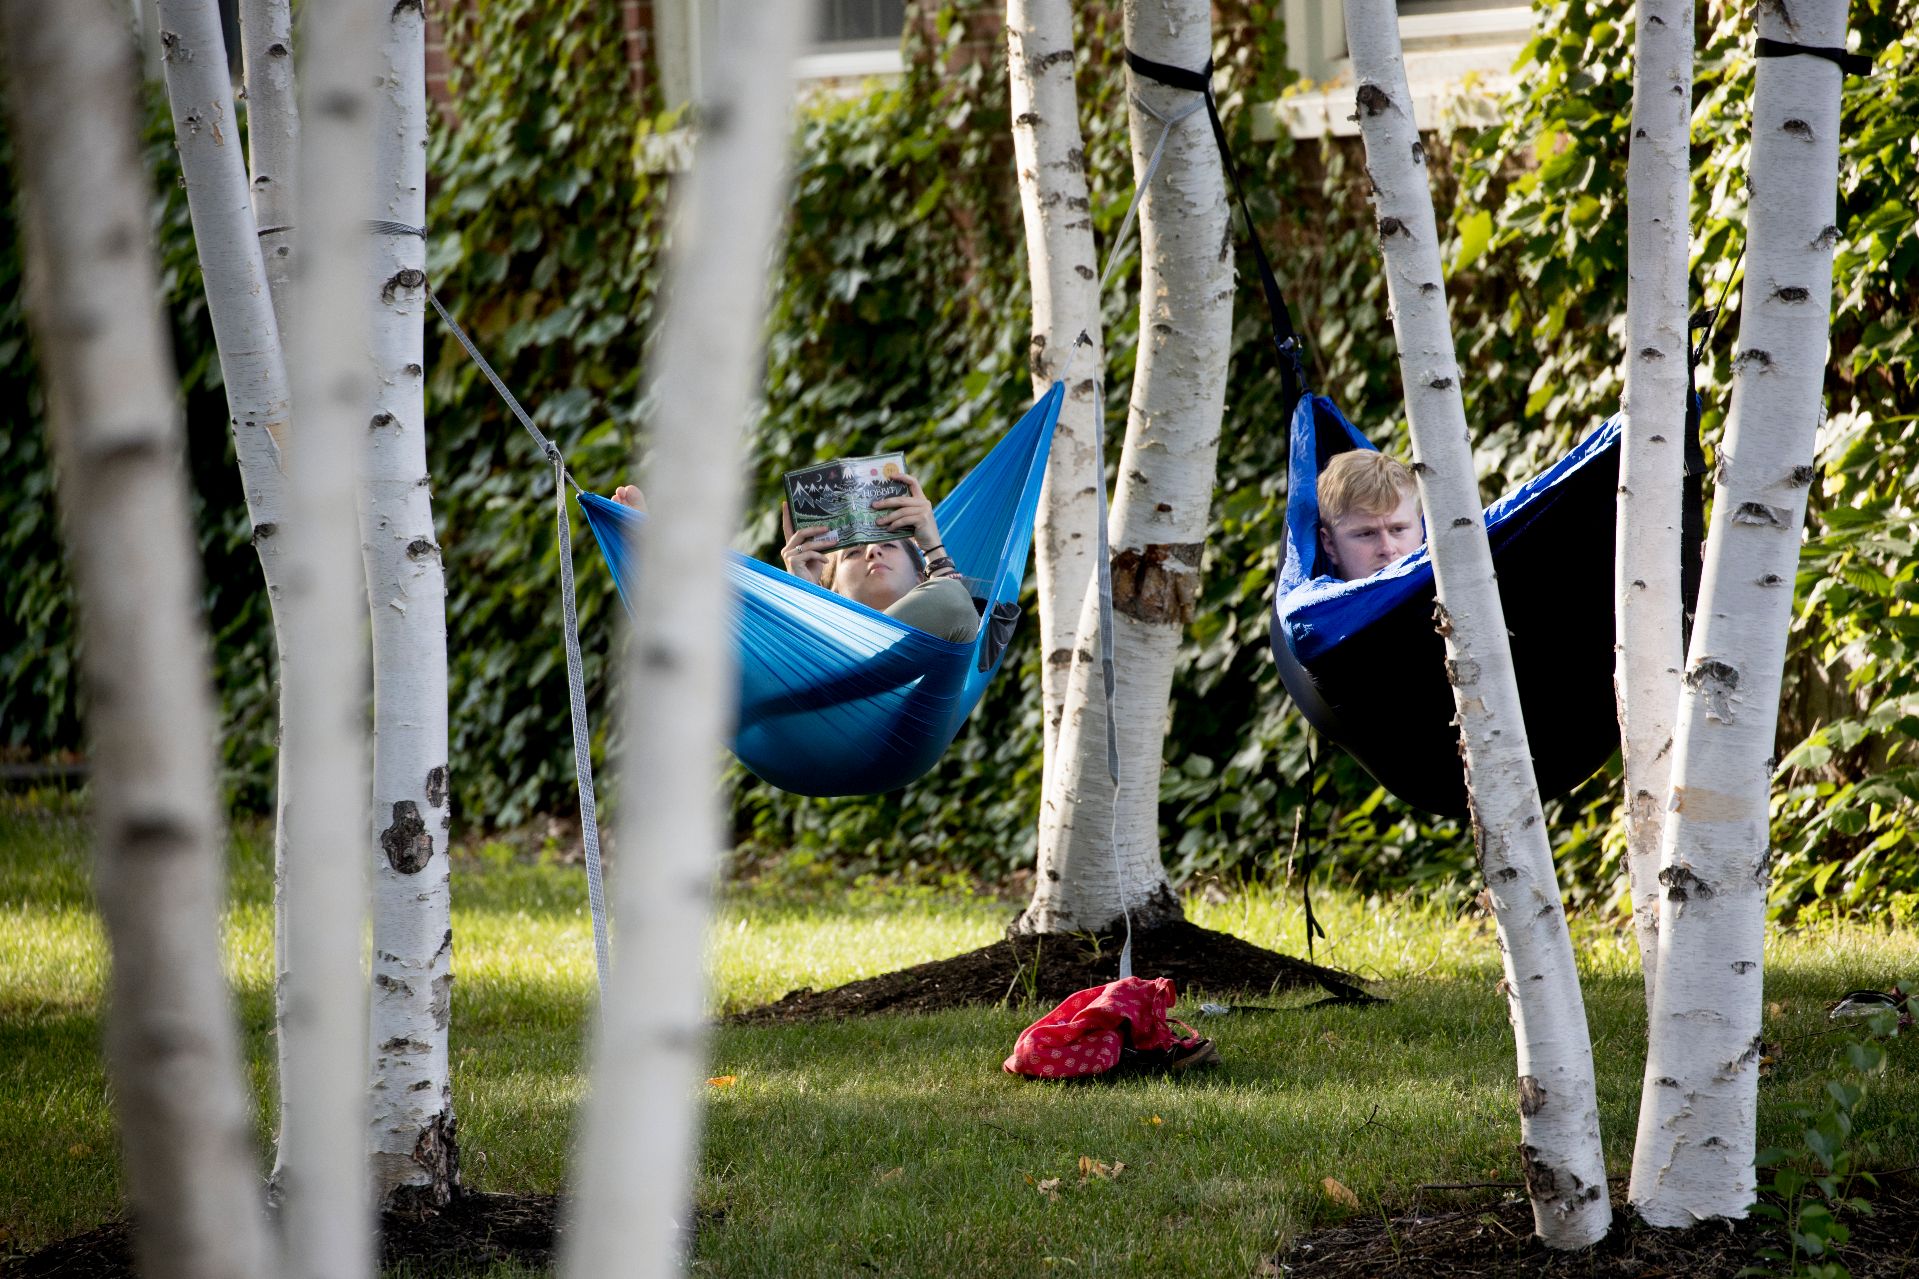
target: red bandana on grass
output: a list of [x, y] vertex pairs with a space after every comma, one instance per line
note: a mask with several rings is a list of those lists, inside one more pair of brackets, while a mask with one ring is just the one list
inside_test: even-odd
[[1119, 1063], [1122, 1049], [1155, 1050], [1170, 1048], [1177, 1042], [1167, 1018], [1176, 1000], [1174, 984], [1168, 979], [1127, 978], [1076, 992], [1021, 1033], [1011, 1054], [1002, 1065], [1006, 1072], [1034, 1078], [1073, 1078], [1106, 1073]]

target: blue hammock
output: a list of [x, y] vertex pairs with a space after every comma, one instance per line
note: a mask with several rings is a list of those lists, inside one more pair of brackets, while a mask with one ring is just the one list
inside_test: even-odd
[[[881, 793], [907, 785], [933, 768], [979, 701], [999, 665], [1019, 614], [1018, 605], [1048, 453], [1065, 392], [1057, 382], [935, 508], [946, 550], [971, 588], [983, 620], [977, 639], [962, 644], [944, 640], [752, 558], [734, 553], [730, 572], [738, 594], [739, 725], [732, 749], [750, 772], [782, 790], [815, 797]], [[581, 493], [579, 502], [630, 613], [635, 577], [626, 534], [639, 517], [631, 509], [595, 495]]]
[[[1467, 804], [1442, 641], [1434, 628], [1435, 589], [1431, 563], [1424, 547], [1367, 578], [1346, 582], [1319, 576], [1317, 481], [1322, 470], [1339, 451], [1374, 447], [1325, 396], [1303, 395], [1292, 416], [1285, 559], [1276, 593], [1271, 641], [1282, 681], [1310, 723], [1354, 756], [1387, 790], [1413, 806], [1444, 815], [1466, 816]], [[1522, 705], [1542, 798], [1565, 793], [1604, 764], [1619, 742], [1612, 684], [1614, 527], [1621, 424], [1616, 417], [1600, 425], [1563, 458], [1486, 509], [1485, 522], [1501, 589]]]

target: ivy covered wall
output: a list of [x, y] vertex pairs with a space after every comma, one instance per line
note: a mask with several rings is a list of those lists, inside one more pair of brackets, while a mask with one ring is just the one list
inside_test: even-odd
[[[766, 398], [751, 434], [754, 503], [741, 548], [772, 552], [780, 471], [822, 457], [902, 446], [937, 492], [951, 483], [1027, 401], [1025, 274], [1002, 61], [978, 56], [977, 25], [927, 5], [909, 25], [907, 71], [897, 84], [808, 102], [798, 123], [790, 223], [768, 332]], [[1853, 20], [1879, 72], [1849, 85], [1830, 402], [1795, 626], [1776, 813], [1781, 906], [1826, 899], [1863, 911], [1919, 908], [1913, 524], [1913, 192], [1919, 189], [1915, 0], [1859, 0]], [[430, 268], [435, 287], [594, 489], [623, 482], [646, 419], [641, 380], [672, 180], [641, 172], [648, 139], [678, 122], [634, 106], [620, 13], [591, 1], [479, 0], [448, 16], [448, 83], [459, 122], [433, 141]], [[1617, 406], [1625, 295], [1624, 178], [1630, 87], [1630, 4], [1546, 4], [1503, 125], [1433, 147], [1455, 318], [1486, 492], [1522, 478]], [[573, 807], [549, 472], [448, 335], [429, 333], [434, 491], [449, 580], [455, 777], [464, 828], [510, 826]], [[1309, 745], [1265, 654], [1285, 481], [1285, 432], [1256, 289], [1242, 289], [1202, 606], [1176, 683], [1161, 814], [1174, 874], [1270, 875], [1289, 860]], [[1350, 144], [1253, 141], [1247, 106], [1281, 94], [1287, 78], [1275, 2], [1222, 4], [1215, 52], [1234, 149], [1311, 351], [1312, 380], [1383, 444], [1404, 450], [1405, 431], [1360, 158]], [[1036, 652], [1022, 636], [1006, 671], [938, 770], [911, 790], [868, 800], [800, 800], [736, 775], [736, 830], [744, 852], [786, 850], [852, 867], [953, 866], [995, 874], [1031, 862], [1039, 767]], [[160, 130], [155, 133], [156, 215], [181, 356], [236, 803], [264, 807], [271, 775], [270, 650], [184, 212]], [[0, 528], [9, 572], [0, 584], [0, 744], [34, 758], [79, 747], [68, 612], [19, 307], [18, 264], [0, 249], [0, 386], [11, 428], [0, 441], [0, 480], [16, 498]], [[1704, 2], [1695, 144], [1697, 270], [1716, 298], [1742, 243], [1751, 32], [1742, 6]], [[1335, 750], [1320, 751], [1318, 823], [1331, 826], [1334, 874], [1381, 886], [1467, 880], [1472, 850], [1460, 829], [1412, 817]], [[1131, 196], [1116, 6], [1080, 6], [1080, 102], [1102, 251]], [[1564, 878], [1577, 898], [1610, 899], [1618, 892], [1612, 780], [1602, 775], [1552, 814]], [[607, 658], [620, 624], [615, 596], [588, 542], [577, 562], [591, 706], [610, 711]], [[1124, 269], [1106, 307], [1113, 456], [1132, 365], [1137, 299]], [[1721, 428], [1733, 313], [1704, 372], [1708, 445]]]

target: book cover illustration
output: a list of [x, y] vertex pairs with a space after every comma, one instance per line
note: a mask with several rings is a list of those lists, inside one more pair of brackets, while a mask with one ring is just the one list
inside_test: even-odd
[[826, 526], [838, 533], [837, 549], [912, 536], [911, 528], [887, 529], [876, 522], [891, 511], [873, 509], [872, 503], [884, 498], [908, 495], [908, 486], [897, 477], [907, 473], [902, 452], [837, 460], [785, 473], [784, 482], [794, 527]]

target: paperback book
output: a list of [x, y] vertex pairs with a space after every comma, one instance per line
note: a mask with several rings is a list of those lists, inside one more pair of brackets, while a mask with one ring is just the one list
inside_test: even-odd
[[837, 460], [785, 473], [784, 483], [794, 527], [825, 526], [838, 533], [837, 546], [842, 548], [912, 536], [911, 528], [888, 529], [876, 522], [891, 511], [873, 509], [872, 503], [884, 498], [905, 496], [910, 490], [898, 477], [907, 473], [902, 452]]

